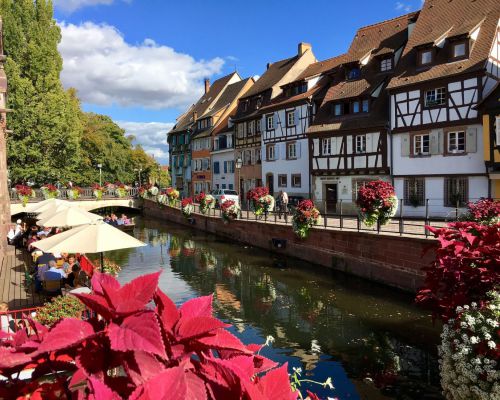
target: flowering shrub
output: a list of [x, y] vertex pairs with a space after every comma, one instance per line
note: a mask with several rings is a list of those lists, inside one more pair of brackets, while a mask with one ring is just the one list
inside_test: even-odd
[[117, 183], [116, 186], [115, 191], [115, 195], [120, 198], [122, 198], [126, 196], [128, 187], [122, 183]]
[[158, 195], [159, 191], [158, 187], [154, 186], [151, 186], [148, 190], [149, 194], [153, 196], [154, 196]]
[[57, 188], [57, 187], [51, 184], [47, 184], [43, 186], [42, 185], [41, 189], [45, 199], [57, 198], [60, 194], [60, 192]]
[[[226, 330], [228, 326], [212, 316], [212, 296], [199, 297], [188, 301], [178, 308], [157, 286], [160, 273], [145, 275], [135, 279], [122, 287], [116, 279], [109, 275], [96, 272], [92, 279], [93, 294], [76, 294], [82, 303], [100, 316], [86, 321], [70, 318], [62, 320], [50, 329], [30, 319], [30, 337], [25, 329], [13, 334], [4, 334], [5, 339], [0, 342], [0, 374], [8, 378], [0, 381], [0, 398], [34, 398], [49, 394], [51, 398], [112, 399], [126, 398], [131, 399], [233, 399], [290, 400], [297, 399], [298, 392], [291, 389], [286, 364], [280, 367], [272, 361], [258, 354], [262, 346], [254, 344], [246, 345]], [[26, 368], [34, 369], [29, 379], [19, 379], [19, 373]]]
[[468, 203], [468, 212], [464, 219], [486, 224], [496, 224], [500, 222], [500, 201], [491, 199], [483, 198], [473, 203], [472, 202]]
[[266, 187], [257, 187], [250, 190], [247, 194], [247, 198], [252, 204], [255, 214], [258, 216], [273, 210], [275, 201], [273, 197], [269, 193], [269, 189]]
[[118, 275], [121, 270], [121, 266], [120, 266], [109, 259], [105, 257], [103, 261], [102, 272], [107, 273], [114, 276], [118, 276]]
[[424, 268], [426, 275], [424, 286], [417, 294], [417, 302], [432, 309], [434, 318], [439, 317], [445, 321], [455, 317], [455, 311], [458, 306], [483, 301], [487, 292], [499, 285], [500, 281], [500, 225], [485, 225], [474, 222], [456, 222], [448, 224], [448, 227], [436, 229], [431, 227], [426, 227], [435, 235], [439, 242], [436, 252], [436, 260], [431, 266]]
[[320, 214], [317, 208], [315, 208], [314, 203], [310, 200], [302, 200], [297, 206], [294, 211], [292, 217], [292, 228], [294, 232], [299, 238], [304, 239], [308, 236], [309, 230], [311, 227], [318, 224], [319, 216]]
[[496, 292], [489, 292], [490, 300], [480, 305], [473, 303], [469, 306], [457, 307], [456, 311], [458, 316], [456, 320], [451, 320], [445, 325], [441, 337], [443, 342], [439, 348], [441, 377], [441, 382], [445, 398], [460, 400], [500, 399], [500, 331], [499, 327], [500, 315], [500, 294]]
[[392, 217], [396, 214], [398, 203], [394, 188], [390, 183], [380, 180], [376, 180], [367, 183], [359, 188], [356, 202], [359, 209], [359, 216], [366, 226], [370, 227], [379, 222], [381, 226], [387, 224]]
[[52, 298], [50, 302], [45, 303], [42, 307], [38, 308], [36, 312], [36, 320], [42, 324], [47, 326], [51, 326], [62, 319], [67, 318], [80, 318], [81, 314], [85, 309], [85, 307], [82, 302], [72, 295], [66, 296], [59, 296]]
[[101, 200], [103, 195], [103, 192], [104, 188], [98, 184], [96, 183], [92, 185], [93, 192], [94, 198], [95, 196], [97, 200]]
[[77, 186], [74, 187], [69, 189], [68, 188], [66, 192], [69, 199], [76, 200], [83, 194], [83, 189]]
[[149, 190], [151, 187], [151, 185], [150, 184], [146, 184], [141, 186], [140, 186], [138, 190], [139, 196], [142, 198], [148, 198], [149, 196]]
[[17, 194], [20, 200], [22, 201], [23, 207], [25, 207], [29, 200], [29, 198], [34, 196], [35, 194], [34, 190], [29, 186], [23, 185], [16, 185], [15, 188]]
[[172, 187], [170, 187], [166, 189], [166, 195], [168, 199], [168, 202], [169, 206], [173, 207], [175, 206], [175, 202], [179, 197], [180, 196], [179, 191]]
[[157, 196], [157, 202], [160, 204], [165, 205], [167, 202], [167, 198], [166, 194], [163, 193]]
[[197, 195], [196, 194], [195, 201], [199, 204], [200, 212], [203, 214], [205, 214], [215, 207], [215, 199], [212, 195], [202, 192]]
[[225, 223], [227, 223], [231, 221], [232, 220], [237, 219], [240, 214], [241, 210], [239, 206], [235, 201], [231, 200], [226, 200], [225, 202], [221, 204], [221, 216]]
[[182, 199], [181, 204], [181, 209], [184, 216], [184, 217], [189, 218], [193, 212], [194, 211], [194, 207], [192, 198], [190, 197]]

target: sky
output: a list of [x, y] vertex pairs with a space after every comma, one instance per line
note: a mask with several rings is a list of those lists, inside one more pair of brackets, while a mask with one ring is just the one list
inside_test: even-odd
[[357, 29], [416, 10], [421, 6], [423, 0], [360, 0], [347, 2], [339, 0], [132, 0], [54, 0], [55, 17], [61, 28], [62, 38], [59, 49], [63, 58], [62, 80], [65, 87], [76, 87], [85, 110], [109, 115], [118, 124], [162, 164], [168, 164], [168, 147], [165, 135], [175, 123], [176, 118], [202, 95], [204, 78], [214, 80], [236, 70], [243, 78], [261, 75], [268, 63], [296, 55], [298, 42], [310, 42], [317, 60], [329, 59], [346, 51]]

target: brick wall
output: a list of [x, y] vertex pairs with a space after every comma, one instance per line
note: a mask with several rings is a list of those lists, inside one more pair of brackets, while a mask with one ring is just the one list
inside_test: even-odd
[[[197, 215], [193, 215], [195, 223], [191, 225], [182, 215], [180, 211], [145, 199], [144, 206], [144, 215], [170, 221], [206, 231], [233, 240], [297, 258], [326, 267], [343, 271], [361, 277], [405, 290], [415, 292], [423, 281], [422, 267], [430, 264], [434, 258], [433, 248], [437, 244], [436, 240], [373, 234], [370, 233], [316, 229], [312, 229], [307, 240], [300, 240], [294, 234], [290, 225], [286, 226], [252, 221], [234, 221], [225, 225], [222, 219]], [[271, 242], [273, 238], [286, 239], [286, 249], [276, 249]]]

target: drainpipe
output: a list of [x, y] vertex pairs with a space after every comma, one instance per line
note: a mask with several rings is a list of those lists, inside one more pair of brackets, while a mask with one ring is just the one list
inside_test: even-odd
[[390, 124], [390, 111], [389, 114], [389, 122], [387, 126], [387, 134], [390, 138], [390, 168], [389, 166], [391, 183], [394, 187], [394, 177], [393, 172], [394, 168], [393, 145], [393, 139], [392, 132]]
[[[311, 168], [312, 160], [310, 156], [310, 152], [309, 135], [306, 134], [307, 143], [308, 164], [309, 188], [308, 187], [309, 193], [309, 199], [313, 200], [312, 199], [312, 179]], [[312, 96], [309, 96], [307, 100], [308, 101], [308, 105], [307, 109], [310, 114], [307, 119], [308, 127], [305, 132], [307, 133], [309, 127], [311, 122], [312, 122], [313, 112]]]

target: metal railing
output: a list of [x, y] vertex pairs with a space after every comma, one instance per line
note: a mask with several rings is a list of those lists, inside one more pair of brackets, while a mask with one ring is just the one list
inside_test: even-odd
[[[360, 218], [355, 202], [341, 200], [333, 204], [325, 202], [320, 206], [321, 210], [317, 229], [330, 229], [384, 234], [428, 237], [432, 235], [425, 226], [444, 227], [449, 222], [458, 220], [467, 212], [466, 203], [458, 203], [453, 207], [445, 206], [443, 199], [426, 199], [422, 205], [411, 206], [403, 199], [398, 199], [398, 209], [394, 217], [385, 225], [376, 224], [373, 228], [366, 226]], [[240, 213], [239, 220], [252, 221], [285, 225], [292, 225], [293, 206], [289, 206], [286, 211], [273, 210], [257, 216], [248, 202], [246, 202]], [[221, 208], [212, 208], [205, 214], [201, 213], [199, 205], [194, 203], [194, 213], [214, 218], [221, 218]], [[173, 207], [180, 210], [181, 201], [177, 200]], [[469, 199], [470, 203], [480, 199]]]
[[[60, 194], [56, 197], [59, 199], [71, 201], [92, 200], [96, 200], [93, 189], [89, 187], [82, 188], [83, 192], [79, 195], [78, 199], [73, 199], [68, 193], [69, 189], [60, 189]], [[139, 188], [135, 187], [127, 189], [125, 195], [120, 198], [116, 192], [116, 189], [104, 189], [101, 200], [105, 200], [121, 198], [126, 199], [134, 198], [138, 196]], [[29, 198], [29, 202], [38, 202], [46, 199], [42, 190], [40, 189], [34, 189], [35, 195]], [[11, 203], [20, 203], [21, 201], [15, 189], [10, 189], [10, 199]]]

